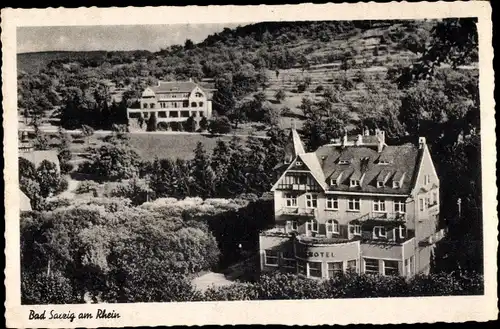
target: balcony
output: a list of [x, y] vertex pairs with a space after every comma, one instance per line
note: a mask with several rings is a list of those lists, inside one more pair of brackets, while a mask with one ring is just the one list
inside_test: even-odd
[[284, 215], [298, 217], [305, 217], [312, 218], [316, 217], [316, 209], [314, 208], [300, 208], [284, 207], [276, 214], [280, 215]]
[[392, 212], [371, 212], [362, 216], [357, 219], [356, 220], [360, 222], [374, 220], [380, 221], [395, 222], [402, 222], [402, 223], [406, 222], [406, 213]]
[[313, 237], [304, 235], [297, 235], [296, 237], [297, 241], [303, 244], [308, 245], [329, 244], [339, 244], [344, 243], [351, 242], [354, 240], [350, 240], [346, 238], [335, 237], [319, 236], [318, 235]]

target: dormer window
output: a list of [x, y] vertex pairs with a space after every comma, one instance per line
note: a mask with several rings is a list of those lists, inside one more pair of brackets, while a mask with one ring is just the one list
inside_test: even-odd
[[330, 179], [330, 186], [334, 186], [333, 187], [337, 186], [337, 181], [334, 179]]
[[360, 182], [359, 180], [351, 179], [350, 182], [350, 187], [356, 187], [360, 186]]
[[351, 162], [348, 160], [339, 160], [338, 163], [339, 164], [343, 165], [348, 164]]
[[378, 181], [377, 184], [377, 188], [381, 188], [384, 187], [384, 183], [382, 181]]
[[300, 161], [296, 161], [295, 165], [298, 166], [302, 166], [303, 163]]
[[393, 184], [393, 188], [400, 188], [401, 186], [400, 187], [400, 182], [398, 181], [394, 181]]

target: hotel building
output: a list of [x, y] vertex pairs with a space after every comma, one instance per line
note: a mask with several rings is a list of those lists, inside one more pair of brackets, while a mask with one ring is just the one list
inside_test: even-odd
[[158, 128], [167, 127], [169, 122], [184, 122], [190, 117], [194, 117], [197, 127], [202, 117], [209, 119], [212, 115], [212, 108], [211, 93], [213, 90], [206, 89], [191, 80], [187, 81], [159, 81], [157, 85], [148, 87], [144, 90], [139, 100], [140, 108], [131, 108], [127, 109], [127, 117], [130, 123], [142, 117], [145, 121], [150, 117], [152, 113], [156, 114]]
[[439, 204], [439, 180], [424, 137], [420, 137], [416, 144], [386, 145], [384, 131], [376, 130], [373, 135], [367, 130], [361, 135], [336, 139], [312, 152], [306, 152], [297, 131], [292, 128], [285, 151], [285, 162], [281, 166], [282, 175], [270, 190], [274, 193], [275, 223], [274, 227], [260, 233], [260, 271], [278, 270], [301, 274], [305, 276], [325, 279], [349, 269], [359, 273], [410, 276], [420, 273], [428, 273], [434, 246], [444, 235], [444, 230], [438, 230]]

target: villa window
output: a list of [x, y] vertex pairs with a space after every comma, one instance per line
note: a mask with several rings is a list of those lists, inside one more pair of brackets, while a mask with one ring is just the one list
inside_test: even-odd
[[335, 276], [343, 273], [343, 262], [329, 262], [327, 263], [328, 269], [328, 276], [329, 278], [333, 278]]
[[330, 179], [330, 186], [334, 187], [337, 186], [337, 181], [334, 179]]
[[169, 111], [170, 117], [177, 117], [179, 116], [179, 112], [177, 111], [171, 111], [170, 113]]
[[278, 252], [273, 250], [265, 250], [265, 265], [272, 266], [278, 266]]
[[399, 213], [405, 213], [406, 211], [406, 205], [404, 201], [394, 201], [394, 212]]
[[302, 166], [302, 162], [300, 161], [296, 161], [295, 165], [298, 166]]
[[148, 118], [149, 116], [149, 112], [145, 112], [144, 114], [144, 118]]
[[384, 275], [396, 276], [399, 275], [398, 261], [388, 260], [384, 260], [383, 263], [384, 271]]
[[377, 238], [382, 237], [382, 238], [386, 238], [387, 236], [387, 232], [385, 227], [383, 226], [375, 226], [373, 229], [374, 236]]
[[197, 103], [196, 102], [192, 102], [191, 105], [191, 107], [197, 107]]
[[335, 233], [339, 234], [339, 225], [337, 221], [335, 220], [328, 220], [326, 223], [326, 231], [327, 235], [329, 232], [330, 234]]
[[290, 193], [286, 193], [285, 196], [286, 207], [297, 207], [297, 199], [296, 195], [294, 195]]
[[419, 208], [421, 212], [425, 211], [425, 199], [423, 198], [419, 198]]
[[376, 259], [364, 258], [365, 272], [367, 274], [379, 274], [379, 263], [378, 259]]
[[144, 109], [148, 108], [148, 104], [147, 103], [143, 103], [143, 108], [146, 108]]
[[155, 108], [155, 104], [154, 103], [150, 103], [150, 108]]
[[287, 233], [297, 231], [298, 229], [298, 225], [297, 221], [293, 221], [287, 221], [286, 224], [286, 231]]
[[399, 226], [397, 229], [399, 234], [399, 238], [402, 239], [406, 238], [405, 237], [405, 228], [403, 226]]
[[438, 197], [437, 192], [433, 192], [433, 204], [438, 204]]
[[199, 107], [203, 107], [204, 103], [203, 102], [199, 102]]
[[353, 211], [359, 211], [360, 209], [360, 198], [350, 198], [348, 201], [348, 210]]
[[375, 199], [373, 202], [373, 211], [376, 212], [386, 212], [385, 201], [386, 200], [380, 199]]
[[198, 91], [195, 95], [197, 96], [195, 97], [203, 97], [203, 94], [199, 92]]
[[384, 187], [384, 182], [382, 181], [377, 181], [377, 188], [381, 188]]
[[183, 101], [182, 106], [185, 108], [189, 107], [189, 101]]
[[166, 118], [167, 116], [165, 111], [159, 111], [158, 113], [158, 117], [161, 118]]
[[296, 260], [295, 259], [291, 253], [287, 252], [282, 252], [281, 255], [281, 263], [284, 268], [296, 270], [297, 264]]
[[360, 182], [359, 180], [355, 180], [351, 179], [350, 182], [350, 187], [358, 187], [360, 186]]
[[336, 196], [327, 196], [326, 201], [326, 209], [333, 210], [338, 210], [339, 206], [338, 199]]
[[347, 261], [347, 270], [350, 271], [357, 272], [357, 260], [351, 260]]
[[424, 178], [424, 185], [426, 185], [430, 183], [430, 175], [425, 175]]
[[189, 117], [189, 111], [181, 111], [181, 117], [185, 118]]
[[321, 278], [322, 276], [322, 262], [308, 262], [308, 276]]
[[199, 111], [199, 116], [202, 117], [204, 116], [204, 112], [203, 111]]
[[393, 181], [393, 188], [400, 188], [400, 182], [398, 181]]
[[351, 224], [351, 233], [356, 236], [360, 236], [361, 234], [361, 225], [357, 224], [353, 224], [352, 226]]
[[317, 208], [317, 195], [313, 194], [306, 194], [306, 207], [309, 208]]
[[307, 233], [312, 232], [317, 233], [319, 230], [319, 226], [318, 222], [314, 219], [309, 220], [311, 221], [306, 222], [306, 231]]

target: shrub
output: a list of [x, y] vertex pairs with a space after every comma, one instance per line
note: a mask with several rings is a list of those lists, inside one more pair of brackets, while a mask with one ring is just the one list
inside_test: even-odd
[[160, 131], [168, 131], [169, 129], [169, 124], [166, 122], [159, 122], [157, 126], [157, 129]]
[[152, 112], [147, 122], [147, 129], [145, 129], [149, 132], [153, 132], [157, 130], [157, 122], [156, 113], [154, 112]]
[[207, 289], [204, 293], [203, 299], [207, 301], [227, 301], [250, 300], [254, 300], [258, 299], [258, 294], [256, 290], [254, 285], [246, 283], [237, 283], [228, 286], [216, 287], [211, 287]]
[[91, 192], [96, 191], [96, 190], [99, 186], [100, 185], [96, 182], [91, 180], [87, 180], [85, 181], [81, 181], [75, 191], [76, 194], [82, 194]]
[[21, 276], [21, 303], [30, 305], [41, 304], [65, 304], [80, 303], [81, 301], [76, 298], [73, 293], [73, 288], [69, 279], [62, 274], [58, 272], [48, 274], [44, 271], [35, 274], [23, 272]]
[[231, 126], [230, 120], [225, 116], [218, 116], [220, 117], [216, 117], [211, 120], [210, 121], [208, 128], [209, 132], [213, 134], [225, 134], [230, 133], [232, 129]]
[[320, 93], [325, 89], [323, 85], [318, 85], [315, 90], [316, 93]]

